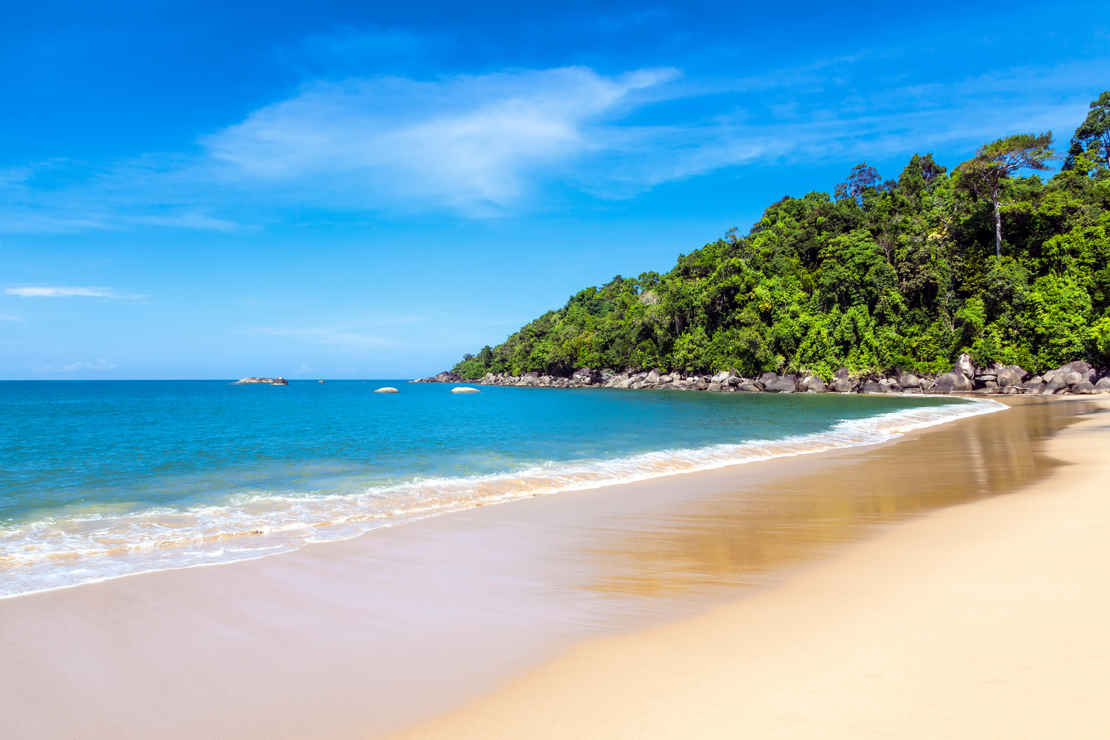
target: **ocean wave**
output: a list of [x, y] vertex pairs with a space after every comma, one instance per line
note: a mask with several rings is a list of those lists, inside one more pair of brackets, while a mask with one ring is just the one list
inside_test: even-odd
[[31, 524], [0, 529], [0, 598], [94, 582], [149, 571], [223, 563], [290, 551], [309, 543], [350, 538], [374, 529], [479, 506], [563, 491], [589, 489], [776, 458], [881, 443], [913, 430], [1006, 408], [994, 401], [980, 401], [900, 410], [864, 419], [844, 421], [824, 432], [700, 448], [663, 450], [610, 460], [549, 463], [510, 473], [465, 477], [427, 479], [354, 493], [325, 495], [260, 493], [234, 496], [226, 504], [185, 509], [158, 508], [130, 514], [103, 514], [61, 519], [46, 519]]

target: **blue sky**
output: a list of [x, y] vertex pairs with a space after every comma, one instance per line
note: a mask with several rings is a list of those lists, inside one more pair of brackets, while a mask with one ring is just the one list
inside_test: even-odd
[[768, 204], [784, 196], [831, 189], [861, 160], [893, 178], [914, 152], [929, 152], [950, 167], [998, 135], [1052, 129], [1065, 144], [1093, 97], [1110, 86], [1110, 26], [1101, 3], [1033, 3], [832, 4], [676, 3], [166, 3], [27, 3], [7, 8], [0, 32], [0, 137], [0, 378], [230, 378], [244, 376], [401, 378], [434, 373], [553, 307], [582, 287], [673, 265], [675, 258], [737, 226], [746, 231]]

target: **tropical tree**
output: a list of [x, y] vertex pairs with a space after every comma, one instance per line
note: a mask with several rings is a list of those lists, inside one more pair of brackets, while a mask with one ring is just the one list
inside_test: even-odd
[[834, 191], [834, 198], [839, 201], [848, 198], [856, 199], [857, 203], [862, 204], [863, 197], [869, 188], [877, 192], [882, 186], [882, 180], [877, 170], [864, 161], [853, 168], [846, 182], [838, 184]]
[[1050, 170], [1049, 162], [1056, 158], [1052, 148], [1053, 136], [1050, 131], [1040, 135], [1019, 134], [1001, 138], [980, 148], [975, 157], [957, 167], [962, 176], [962, 183], [978, 196], [989, 200], [993, 206], [994, 215], [996, 256], [1001, 258], [1001, 215], [999, 191], [1002, 180], [1015, 172], [1023, 169]]
[[1095, 100], [1090, 103], [1090, 111], [1086, 119], [1075, 131], [1064, 169], [1069, 170], [1074, 169], [1076, 157], [1085, 153], [1104, 167], [1110, 165], [1110, 91], [1105, 91]]

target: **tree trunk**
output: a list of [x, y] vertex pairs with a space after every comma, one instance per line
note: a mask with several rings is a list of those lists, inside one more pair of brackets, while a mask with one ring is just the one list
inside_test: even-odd
[[994, 208], [995, 232], [996, 248], [996, 257], [1001, 257], [1001, 244], [1002, 238], [1000, 205], [998, 195], [998, 187], [996, 183], [992, 183], [991, 193], [992, 201]]
[[995, 234], [996, 244], [996, 257], [1001, 257], [1001, 243], [1002, 239], [1000, 205], [997, 200], [994, 205]]

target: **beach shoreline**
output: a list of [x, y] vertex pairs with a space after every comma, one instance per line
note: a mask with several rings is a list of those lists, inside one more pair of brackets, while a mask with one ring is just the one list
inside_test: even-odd
[[[207, 568], [157, 572], [0, 601], [0, 632], [7, 661], [0, 671], [9, 690], [0, 705], [17, 737], [151, 737], [382, 737], [472, 703], [584, 643], [686, 620], [778, 582], [909, 517], [1042, 481], [1055, 465], [1033, 449], [1088, 401], [1048, 399], [1026, 404], [1020, 425], [1010, 412], [980, 416], [908, 433], [894, 442], [525, 500], [513, 506], [476, 508], [272, 557]], [[896, 476], [905, 458], [935, 475], [911, 495], [866, 489], [867, 475]], [[944, 482], [966, 478], [975, 490], [949, 491]], [[1014, 446], [1024, 447], [1016, 460], [1003, 459]], [[831, 486], [822, 497], [812, 495], [815, 484]]]
[[1110, 606], [1104, 585], [1110, 581], [1110, 465], [1104, 453], [1110, 434], [1110, 403], [1101, 401], [1098, 410], [1045, 443], [1051, 455], [1064, 463], [1049, 478], [1013, 493], [935, 511], [862, 542], [774, 588], [700, 616], [653, 630], [584, 644], [472, 705], [397, 736], [397, 740], [456, 738], [513, 738], [831, 737], [976, 738], [1102, 737], [1110, 717], [1104, 682], [1110, 667], [1110, 641], [1105, 632]]

